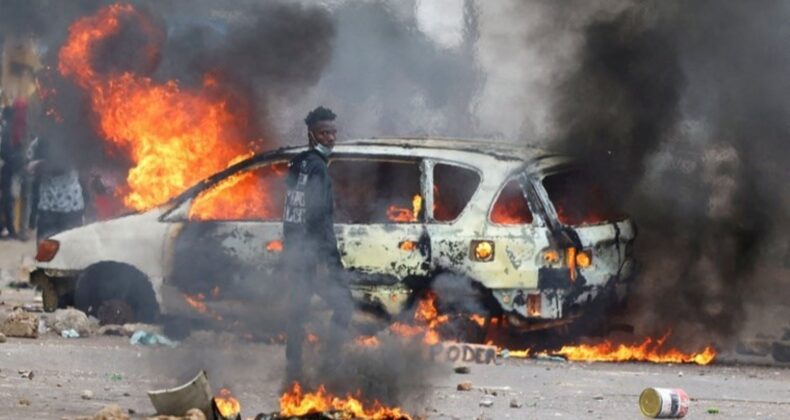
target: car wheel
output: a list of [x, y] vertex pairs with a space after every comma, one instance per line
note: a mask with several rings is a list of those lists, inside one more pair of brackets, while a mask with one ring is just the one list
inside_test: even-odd
[[103, 262], [88, 267], [77, 279], [74, 298], [76, 307], [89, 315], [96, 316], [102, 325], [113, 323], [128, 322], [141, 322], [148, 323], [155, 322], [159, 316], [159, 307], [151, 283], [145, 274], [130, 265], [114, 262]]

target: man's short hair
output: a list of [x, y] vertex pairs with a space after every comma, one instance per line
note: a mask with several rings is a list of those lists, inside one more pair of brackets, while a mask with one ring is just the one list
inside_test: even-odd
[[320, 121], [335, 121], [336, 115], [331, 109], [319, 106], [307, 115], [304, 121], [308, 128]]

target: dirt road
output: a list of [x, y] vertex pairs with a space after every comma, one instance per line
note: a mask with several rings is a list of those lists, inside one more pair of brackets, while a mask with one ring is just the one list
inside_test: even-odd
[[[133, 419], [155, 414], [144, 391], [177, 385], [192, 377], [201, 368], [207, 370], [213, 387], [229, 386], [241, 402], [245, 418], [276, 410], [283, 368], [283, 346], [247, 342], [216, 333], [206, 333], [202, 339], [183, 343], [176, 348], [151, 348], [130, 345], [128, 338], [106, 336], [66, 339], [49, 332], [36, 339], [9, 338], [6, 343], [0, 343], [0, 418], [19, 419], [56, 419], [90, 415], [109, 404], [117, 404], [133, 413]], [[409, 408], [412, 413], [439, 419], [576, 418], [639, 418], [638, 395], [646, 387], [681, 387], [693, 398], [689, 418], [787, 418], [790, 414], [790, 368], [716, 363], [705, 367], [689, 365], [615, 364], [597, 364], [508, 359], [497, 365], [472, 365], [470, 374], [455, 374], [449, 365], [424, 389], [425, 403]], [[3, 287], [0, 295], [2, 316], [15, 305], [34, 302], [37, 298], [35, 291]], [[24, 252], [32, 252], [32, 244], [13, 244], [13, 256], [9, 245], [1, 244], [6, 279], [16, 274]], [[464, 380], [473, 383], [472, 391], [458, 391], [455, 386]], [[479, 405], [483, 398], [494, 399], [491, 408]], [[86, 390], [92, 393], [90, 400], [81, 397]], [[511, 400], [522, 407], [511, 408]]]

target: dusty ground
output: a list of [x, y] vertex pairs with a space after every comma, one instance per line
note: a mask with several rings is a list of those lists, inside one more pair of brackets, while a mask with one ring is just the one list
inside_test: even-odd
[[[551, 418], [640, 418], [637, 397], [644, 387], [681, 387], [693, 398], [689, 418], [787, 418], [790, 414], [790, 368], [775, 366], [716, 364], [709, 366], [633, 364], [596, 364], [508, 359], [500, 365], [472, 366], [469, 375], [452, 374], [450, 365], [425, 391], [427, 403], [412, 409], [417, 414], [426, 414], [428, 418], [492, 419]], [[283, 346], [242, 342], [220, 342], [218, 346], [182, 345], [174, 349], [131, 346], [125, 337], [99, 337], [67, 339], [48, 333], [37, 339], [10, 338], [0, 345], [0, 418], [55, 419], [92, 414], [111, 402], [134, 412], [133, 418], [142, 418], [154, 412], [144, 391], [176, 385], [194, 374], [201, 367], [207, 369], [215, 389], [222, 385], [229, 385], [241, 402], [246, 417], [276, 409], [284, 356]], [[32, 243], [1, 242], [0, 263], [4, 283], [19, 274], [23, 255], [34, 252]], [[38, 295], [32, 290], [15, 290], [3, 286], [0, 296], [0, 312], [5, 313], [16, 304], [34, 302]], [[486, 390], [496, 393], [492, 407], [479, 406]], [[471, 391], [456, 391], [456, 384], [469, 380], [475, 388]], [[94, 396], [86, 401], [80, 396], [87, 389]], [[32, 379], [22, 377], [19, 371], [33, 371]], [[511, 409], [510, 400], [517, 400], [523, 407]], [[708, 414], [709, 409], [717, 409], [719, 414]]]

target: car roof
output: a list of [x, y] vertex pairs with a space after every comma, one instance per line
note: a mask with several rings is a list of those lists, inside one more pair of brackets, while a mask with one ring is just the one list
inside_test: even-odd
[[[421, 149], [427, 152], [432, 151], [436, 152], [449, 151], [490, 156], [503, 161], [519, 161], [527, 163], [534, 170], [564, 164], [569, 161], [568, 157], [523, 143], [515, 143], [496, 140], [480, 140], [453, 138], [429, 137], [373, 137], [369, 138], [344, 140], [336, 142], [335, 149], [338, 154], [358, 152], [363, 155], [365, 150], [356, 150], [356, 148], [390, 148], [394, 151], [400, 149]], [[182, 197], [194, 195], [200, 187], [235, 171], [268, 159], [275, 156], [287, 156], [306, 150], [306, 145], [286, 147], [260, 152], [223, 170], [183, 192], [176, 198], [177, 202]]]

